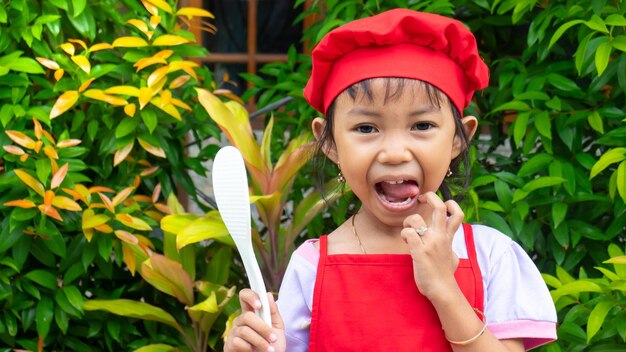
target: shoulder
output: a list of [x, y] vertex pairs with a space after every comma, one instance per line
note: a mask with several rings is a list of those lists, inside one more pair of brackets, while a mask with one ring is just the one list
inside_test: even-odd
[[[492, 262], [501, 256], [504, 251], [512, 245], [513, 241], [507, 236], [501, 232], [493, 228], [484, 225], [474, 224], [470, 224], [472, 231], [472, 235], [477, 256], [480, 262]], [[453, 238], [453, 249], [460, 258], [468, 258], [467, 245], [464, 233], [464, 227], [460, 226]]]
[[496, 229], [485, 225], [475, 224], [471, 224], [476, 250], [478, 256], [488, 258], [492, 261], [498, 261], [506, 251], [516, 244], [515, 242], [508, 236]]
[[316, 269], [319, 259], [320, 255], [319, 248], [319, 239], [309, 239], [300, 245], [294, 252], [292, 256], [292, 261], [297, 261], [306, 266], [313, 265]]

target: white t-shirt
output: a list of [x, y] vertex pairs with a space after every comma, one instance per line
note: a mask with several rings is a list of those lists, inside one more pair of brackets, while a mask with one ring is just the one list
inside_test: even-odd
[[[490, 227], [479, 225], [472, 225], [477, 259], [481, 272], [484, 290], [484, 299], [485, 315], [490, 332], [498, 339], [522, 338], [527, 350], [552, 341], [556, 339], [556, 311], [547, 287], [534, 263], [518, 244], [505, 235]], [[286, 328], [287, 350], [291, 352], [308, 351], [309, 331], [318, 260], [320, 255], [314, 244], [317, 240], [309, 240], [302, 244], [293, 254], [286, 271], [279, 293], [278, 306]], [[459, 258], [468, 258], [462, 225], [453, 237], [453, 249]]]

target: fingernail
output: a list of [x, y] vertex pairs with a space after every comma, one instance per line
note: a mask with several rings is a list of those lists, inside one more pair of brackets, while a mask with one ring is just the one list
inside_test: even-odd
[[269, 352], [275, 352], [275, 348], [273, 346], [269, 346], [267, 350]]
[[270, 342], [272, 342], [273, 343], [277, 341], [277, 337], [273, 332], [269, 337]]
[[262, 304], [260, 300], [255, 300], [254, 305], [256, 309], [258, 309], [262, 308]]

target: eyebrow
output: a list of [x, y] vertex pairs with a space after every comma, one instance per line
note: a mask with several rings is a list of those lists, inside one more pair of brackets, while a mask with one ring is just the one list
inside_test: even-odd
[[[381, 113], [377, 111], [366, 108], [360, 107], [354, 107], [347, 112], [348, 115], [366, 116], [373, 117], [381, 117]], [[436, 112], [442, 110], [438, 107], [433, 105], [429, 105], [424, 107], [414, 110], [409, 113], [409, 116], [413, 117], [422, 115], [427, 113]]]

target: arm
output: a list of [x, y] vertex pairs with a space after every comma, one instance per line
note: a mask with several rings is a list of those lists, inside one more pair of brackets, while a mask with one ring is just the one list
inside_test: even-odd
[[[449, 294], [438, 297], [431, 300], [436, 310], [448, 339], [455, 341], [465, 341], [477, 335], [483, 328], [484, 324], [474, 311], [463, 295], [457, 284], [450, 288]], [[508, 351], [512, 352], [525, 351], [523, 343], [521, 339], [499, 340], [486, 329], [480, 337], [469, 344], [464, 346], [459, 346], [451, 344], [453, 351], [458, 352], [487, 351]]]
[[[420, 292], [428, 298], [435, 308], [447, 337], [450, 341], [467, 341], [477, 335], [482, 331], [484, 324], [478, 317], [462, 293], [454, 277], [454, 273], [458, 265], [458, 258], [452, 249], [452, 238], [463, 219], [464, 215], [457, 203], [453, 201], [442, 202], [435, 193], [429, 192], [420, 196], [419, 201], [431, 211], [431, 216], [424, 219], [421, 215], [417, 214], [407, 217], [404, 223], [404, 228], [401, 233], [402, 237], [408, 244], [413, 261], [415, 282]], [[489, 351], [516, 352], [525, 350], [521, 339], [499, 340], [487, 330], [482, 335], [466, 345], [450, 345], [455, 352]], [[416, 229], [421, 227], [429, 227], [427, 231], [421, 236], [417, 234]]]

